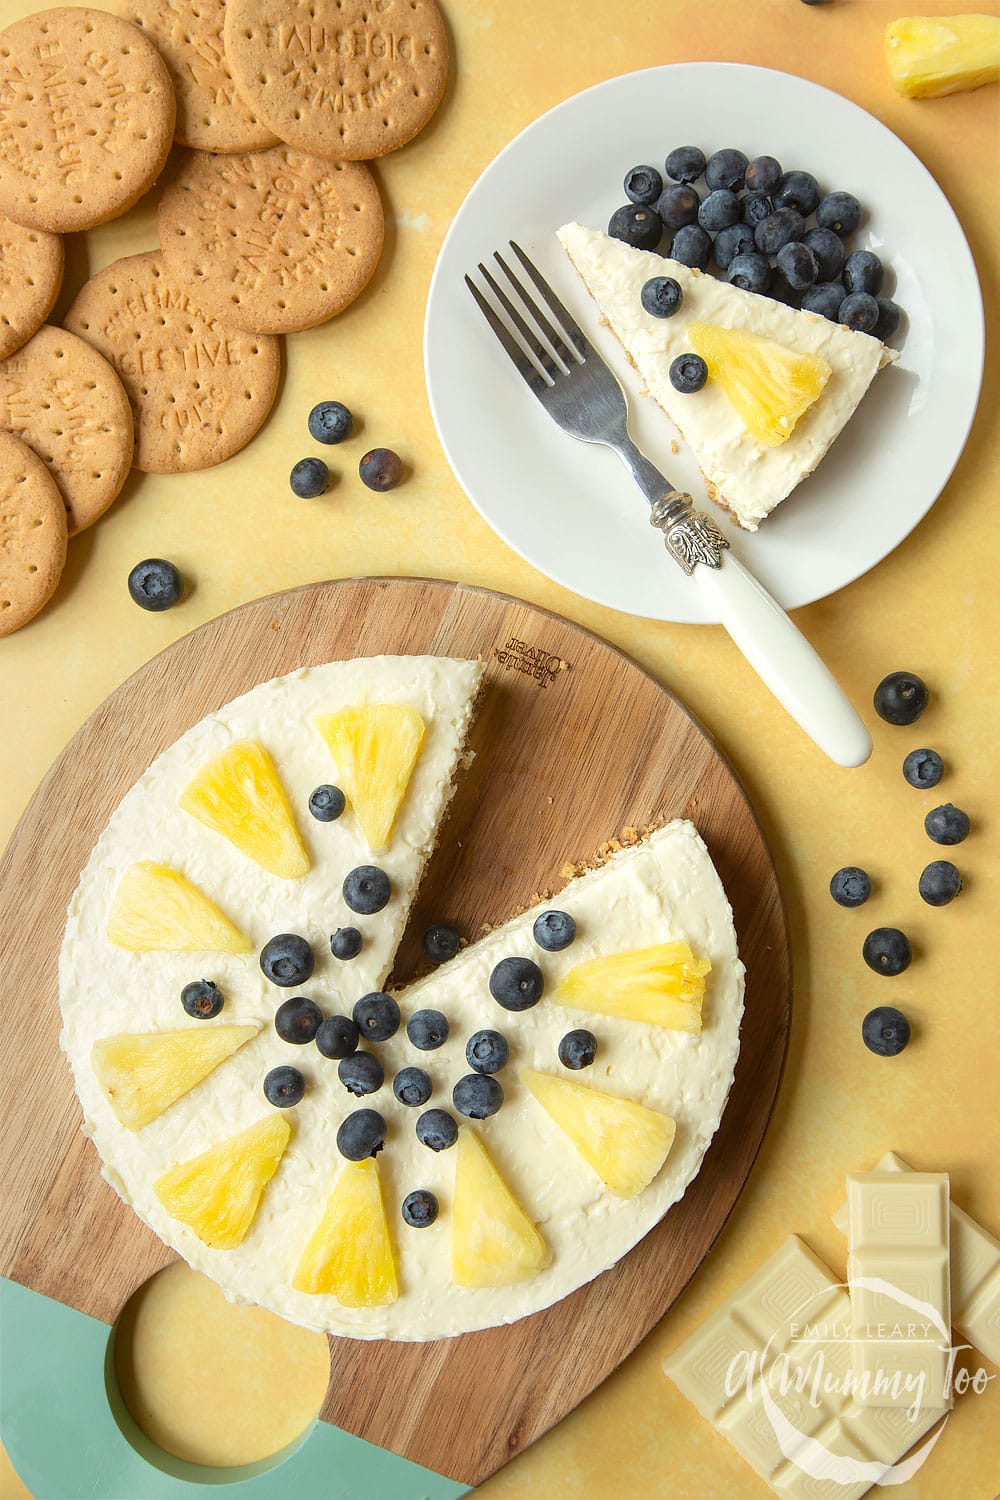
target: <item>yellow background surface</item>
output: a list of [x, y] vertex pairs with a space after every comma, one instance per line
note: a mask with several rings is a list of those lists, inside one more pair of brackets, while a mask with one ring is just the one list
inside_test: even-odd
[[[993, 337], [1000, 314], [1000, 206], [996, 187], [1000, 90], [994, 87], [940, 101], [904, 102], [891, 91], [882, 62], [881, 30], [907, 6], [884, 0], [839, 0], [814, 8], [793, 0], [449, 0], [454, 72], [441, 110], [422, 136], [377, 167], [389, 223], [384, 258], [368, 291], [332, 324], [288, 339], [280, 401], [264, 430], [243, 453], [214, 471], [170, 479], [133, 475], [111, 513], [73, 543], [59, 594], [36, 621], [0, 644], [0, 834], [7, 837], [49, 763], [105, 696], [149, 657], [208, 618], [263, 593], [325, 578], [380, 573], [450, 577], [515, 593], [597, 630], [652, 671], [706, 723], [744, 781], [764, 826], [782, 881], [794, 942], [794, 1020], [788, 1065], [773, 1122], [746, 1190], [710, 1257], [652, 1337], [571, 1417], [482, 1488], [483, 1500], [762, 1497], [768, 1490], [660, 1374], [660, 1360], [793, 1230], [842, 1273], [845, 1246], [829, 1220], [843, 1198], [843, 1176], [893, 1148], [919, 1168], [950, 1170], [955, 1200], [1000, 1231], [997, 1095], [996, 873], [998, 502], [998, 366], [989, 365], [977, 422], [954, 476], [926, 521], [874, 572], [795, 617], [873, 724], [876, 753], [862, 770], [838, 771], [813, 748], [754, 677], [721, 629], [650, 623], [594, 606], [552, 584], [508, 550], [477, 515], [448, 470], [430, 419], [421, 369], [422, 312], [436, 253], [464, 194], [499, 148], [548, 107], [607, 76], [654, 64], [700, 59], [743, 60], [801, 74], [851, 97], [895, 130], [939, 180], [961, 219], [977, 262]], [[897, 1493], [901, 1500], [992, 1500], [999, 1487], [1000, 1380], [982, 1397], [965, 1397], [925, 1469]], [[363, 420], [361, 441], [328, 452], [340, 479], [325, 498], [305, 503], [290, 496], [286, 476], [294, 460], [317, 449], [304, 431], [308, 409], [322, 397], [343, 398]], [[917, 873], [938, 853], [921, 830], [924, 811], [948, 799], [970, 812], [974, 833], [955, 855], [968, 889], [952, 907], [934, 911], [917, 897]], [[68, 293], [108, 260], [156, 244], [149, 205], [69, 246]], [[172, 558], [195, 587], [180, 606], [162, 616], [138, 612], [125, 591], [129, 567], [148, 555]], [[867, 707], [877, 680], [898, 667], [918, 671], [931, 686], [932, 704], [912, 731], [883, 726]], [[860, 961], [863, 934], [884, 923], [905, 928], [917, 952], [912, 968], [889, 987]], [[860, 1018], [878, 1003], [900, 1004], [914, 1025], [914, 1040], [898, 1060], [875, 1059], [860, 1043]], [[353, 467], [364, 446], [394, 446], [413, 468], [406, 485], [382, 498], [364, 491]], [[832, 871], [855, 861], [871, 870], [877, 893], [860, 913], [839, 910], [826, 893]], [[949, 769], [938, 793], [922, 794], [904, 784], [899, 767], [905, 751], [925, 743], [941, 750]], [[844, 182], [864, 193], [864, 162], [844, 162]], [[0, 0], [3, 23], [37, 8], [23, 0]], [[0, 1476], [4, 1496], [25, 1493], [8, 1465]], [[711, 99], [693, 135], [711, 141]], [[651, 121], [651, 155], [671, 147]], [[936, 14], [974, 8], [962, 1], [928, 6]], [[766, 121], [747, 122], [754, 140], [766, 141]]]

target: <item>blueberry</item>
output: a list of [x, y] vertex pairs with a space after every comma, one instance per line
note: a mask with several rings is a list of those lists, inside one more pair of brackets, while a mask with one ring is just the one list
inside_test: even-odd
[[438, 1201], [434, 1193], [425, 1189], [419, 1189], [410, 1192], [403, 1201], [401, 1211], [404, 1222], [411, 1227], [418, 1228], [427, 1227], [436, 1220], [439, 1209]]
[[274, 1020], [275, 1029], [278, 1035], [283, 1041], [297, 1045], [303, 1045], [313, 1041], [324, 1018], [322, 1010], [312, 1001], [304, 997], [296, 997], [285, 1001], [277, 1009]]
[[822, 282], [810, 287], [803, 293], [800, 303], [801, 309], [824, 317], [833, 322], [838, 322], [840, 306], [844, 299], [843, 286], [838, 282]]
[[309, 798], [308, 807], [311, 814], [316, 820], [324, 823], [337, 820], [342, 814], [347, 803], [344, 794], [338, 787], [328, 784], [322, 784], [314, 789]]
[[763, 254], [776, 255], [784, 244], [801, 240], [804, 232], [804, 218], [794, 207], [788, 206], [779, 208], [755, 226], [754, 233], [756, 247]]
[[783, 274], [775, 268], [772, 272], [769, 281], [767, 294], [771, 299], [793, 308], [798, 308], [798, 293], [791, 287]]
[[267, 942], [261, 951], [259, 963], [263, 973], [271, 982], [282, 987], [296, 987], [307, 982], [314, 970], [314, 958], [312, 950], [306, 939], [296, 934], [284, 933], [276, 936]]
[[658, 170], [648, 165], [642, 165], [633, 168], [626, 176], [624, 183], [625, 194], [631, 203], [643, 206], [648, 206], [655, 203], [663, 189], [663, 179]]
[[263, 1091], [269, 1103], [278, 1108], [292, 1107], [301, 1101], [305, 1091], [305, 1081], [302, 1074], [296, 1068], [289, 1066], [279, 1066], [270, 1070], [265, 1076], [263, 1083]]
[[835, 902], [843, 907], [852, 908], [862, 905], [870, 896], [872, 887], [869, 875], [860, 867], [841, 867], [830, 880], [830, 893]]
[[820, 228], [834, 231], [840, 236], [850, 236], [858, 227], [861, 220], [861, 205], [853, 195], [842, 191], [828, 193], [818, 204], [815, 210], [816, 225]]
[[879, 309], [875, 298], [866, 292], [854, 292], [848, 294], [841, 303], [838, 315], [838, 321], [850, 329], [865, 333], [872, 333], [878, 321]]
[[393, 1093], [398, 1101], [407, 1107], [420, 1107], [428, 1101], [432, 1092], [432, 1083], [429, 1073], [418, 1067], [410, 1066], [400, 1070], [393, 1079]]
[[744, 290], [760, 294], [766, 293], [770, 279], [770, 265], [767, 257], [755, 251], [738, 255], [730, 262], [727, 273], [727, 278], [730, 283]]
[[342, 887], [345, 902], [351, 910], [361, 915], [373, 915], [385, 907], [391, 897], [391, 884], [388, 876], [379, 866], [363, 865], [351, 870], [345, 878]]
[[716, 236], [713, 248], [713, 254], [716, 265], [723, 270], [727, 269], [734, 258], [741, 254], [753, 252], [755, 245], [752, 228], [744, 222], [723, 228]]
[[321, 1055], [329, 1059], [341, 1060], [353, 1055], [356, 1051], [360, 1035], [359, 1029], [353, 1019], [345, 1015], [332, 1015], [323, 1020], [317, 1030], [315, 1039], [317, 1048]]
[[970, 830], [970, 820], [965, 812], [950, 803], [939, 806], [927, 813], [924, 822], [925, 831], [930, 839], [939, 845], [955, 845], [962, 842], [967, 836]]
[[532, 960], [518, 957], [509, 957], [502, 960], [494, 967], [489, 980], [490, 993], [499, 1004], [509, 1011], [523, 1011], [535, 1005], [543, 994], [544, 982], [542, 972]]
[[347, 961], [354, 958], [360, 953], [363, 943], [362, 935], [359, 930], [353, 927], [348, 926], [337, 929], [330, 937], [330, 949], [333, 956], [343, 961]]
[[692, 353], [686, 353], [675, 357], [669, 368], [669, 378], [675, 389], [684, 394], [693, 394], [703, 389], [708, 377], [707, 365], [702, 357]]
[[963, 890], [963, 883], [960, 873], [951, 861], [937, 860], [928, 864], [921, 873], [918, 884], [919, 894], [927, 904], [937, 907], [946, 905]]
[[874, 707], [881, 718], [892, 725], [907, 726], [915, 722], [927, 705], [929, 695], [926, 685], [916, 674], [908, 672], [894, 672], [885, 677], [878, 685], [873, 696]]
[[769, 195], [777, 188], [782, 176], [781, 164], [772, 156], [764, 155], [749, 161], [745, 175], [746, 186], [750, 191]]
[[874, 297], [881, 291], [884, 278], [884, 269], [878, 256], [869, 251], [854, 251], [845, 261], [843, 275], [845, 287], [848, 293], [864, 292]]
[[384, 1069], [378, 1058], [367, 1052], [357, 1051], [338, 1062], [338, 1077], [348, 1092], [357, 1097], [373, 1093], [382, 1087], [384, 1080]]
[[924, 748], [911, 751], [904, 759], [902, 768], [904, 777], [908, 784], [919, 789], [927, 789], [938, 784], [942, 778], [944, 767], [942, 757], [934, 750]]
[[809, 5], [817, 5], [822, 4], [829, 3], [829, 0], [802, 0], [802, 3]]
[[532, 930], [534, 941], [542, 949], [549, 952], [564, 951], [576, 938], [576, 923], [572, 916], [560, 910], [548, 910], [535, 919]]
[[662, 224], [666, 229], [677, 230], [685, 226], [693, 224], [697, 221], [700, 200], [697, 192], [689, 186], [682, 184], [674, 184], [664, 189], [656, 203], [656, 212]]
[[703, 229], [714, 233], [739, 223], [742, 215], [742, 205], [737, 194], [727, 188], [719, 188], [710, 193], [701, 203], [698, 210], [698, 223]]
[[378, 1042], [387, 1040], [395, 1034], [400, 1024], [400, 1011], [397, 1002], [389, 995], [383, 992], [372, 992], [360, 998], [353, 1007], [353, 1019], [363, 1037]]
[[359, 476], [364, 484], [370, 489], [377, 492], [385, 492], [397, 486], [403, 478], [403, 465], [401, 459], [393, 450], [386, 448], [375, 448], [364, 454], [359, 462]]
[[351, 411], [339, 401], [323, 401], [314, 406], [308, 417], [308, 431], [315, 441], [330, 445], [339, 443], [350, 437], [353, 429], [353, 419]]
[[805, 233], [803, 241], [810, 249], [816, 258], [819, 269], [819, 279], [823, 282], [836, 282], [842, 273], [846, 252], [842, 240], [829, 228], [812, 228]]
[[590, 1031], [582, 1028], [571, 1031], [562, 1037], [558, 1045], [558, 1059], [567, 1069], [578, 1070], [591, 1066], [595, 1060], [597, 1049], [597, 1039]]
[[662, 224], [657, 212], [652, 206], [629, 204], [617, 209], [609, 221], [608, 234], [641, 251], [656, 249], [662, 234]]
[[666, 276], [657, 276], [645, 282], [641, 288], [640, 299], [643, 309], [654, 318], [670, 318], [680, 309], [683, 299], [682, 289], [674, 278]]
[[483, 1029], [473, 1034], [466, 1046], [466, 1059], [470, 1067], [478, 1073], [487, 1074], [494, 1074], [506, 1065], [509, 1055], [508, 1043], [503, 1035], [495, 1030]]
[[128, 574], [128, 590], [133, 601], [148, 612], [160, 612], [169, 609], [180, 600], [183, 589], [181, 575], [174, 564], [165, 559], [151, 558], [136, 564]]
[[783, 174], [776, 189], [771, 194], [777, 208], [788, 207], [796, 209], [803, 217], [807, 217], [816, 209], [821, 196], [818, 182], [812, 174], [802, 171], [791, 171]]
[[[894, 1007], [876, 1007], [866, 1015], [862, 1023], [862, 1038], [868, 1049], [877, 1055], [889, 1057], [898, 1055], [906, 1046], [910, 1038], [910, 1027], [904, 1015]], [[808, 4], [816, 0], [807, 0]]]
[[897, 304], [888, 298], [877, 296], [876, 300], [879, 310], [879, 317], [873, 332], [873, 336], [884, 342], [891, 338], [898, 329], [901, 316], [901, 310]]
[[686, 266], [703, 271], [707, 268], [712, 247], [711, 236], [697, 224], [684, 226], [675, 234], [670, 253], [672, 259]]
[[706, 184], [711, 191], [722, 190], [739, 190], [744, 186], [746, 171], [749, 164], [746, 156], [742, 151], [731, 148], [723, 148], [708, 158], [705, 169]]
[[458, 1127], [453, 1117], [446, 1110], [435, 1108], [424, 1112], [418, 1118], [416, 1124], [416, 1134], [419, 1142], [437, 1153], [454, 1145], [458, 1137]]
[[452, 1095], [454, 1106], [460, 1114], [473, 1119], [484, 1119], [494, 1114], [500, 1109], [504, 1098], [503, 1089], [494, 1077], [474, 1072], [458, 1080], [453, 1089]]
[[459, 952], [461, 944], [460, 936], [455, 928], [447, 924], [439, 923], [431, 926], [423, 935], [422, 944], [425, 954], [434, 962], [440, 964], [452, 958]]
[[321, 495], [327, 490], [329, 483], [329, 471], [327, 466], [320, 458], [308, 457], [297, 462], [291, 470], [289, 482], [293, 493], [300, 498], [315, 498]]
[[447, 1019], [441, 1012], [430, 1009], [423, 1009], [411, 1015], [406, 1024], [407, 1036], [413, 1046], [422, 1051], [435, 1050], [444, 1044], [449, 1034], [449, 1027]]
[[703, 151], [695, 146], [682, 146], [671, 151], [665, 162], [666, 177], [684, 183], [689, 183], [701, 176], [705, 169], [706, 159]]
[[749, 192], [742, 200], [742, 221], [753, 229], [773, 212], [773, 205], [769, 197], [764, 192]]
[[866, 964], [876, 972], [888, 976], [894, 976], [901, 973], [909, 966], [912, 956], [911, 946], [906, 936], [898, 929], [886, 927], [875, 929], [867, 935], [863, 945], [863, 957]]
[[790, 242], [780, 249], [776, 258], [776, 266], [793, 290], [804, 291], [818, 280], [819, 268], [817, 259], [813, 252], [802, 242]]
[[350, 1161], [360, 1161], [376, 1155], [384, 1146], [386, 1134], [386, 1122], [381, 1114], [371, 1109], [360, 1109], [345, 1117], [337, 1131], [336, 1144], [340, 1154]]
[[197, 1019], [210, 1019], [219, 1014], [224, 1004], [224, 997], [217, 984], [210, 980], [203, 979], [186, 984], [181, 991], [181, 1000], [184, 1011], [190, 1016]]

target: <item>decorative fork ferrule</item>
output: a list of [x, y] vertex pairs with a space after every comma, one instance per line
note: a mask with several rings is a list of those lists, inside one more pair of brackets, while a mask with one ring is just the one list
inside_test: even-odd
[[700, 562], [713, 568], [720, 568], [722, 551], [729, 549], [729, 542], [711, 517], [705, 513], [695, 511], [692, 499], [687, 493], [671, 490], [661, 499], [652, 504], [650, 516], [651, 525], [664, 532], [665, 546], [672, 557], [689, 576]]

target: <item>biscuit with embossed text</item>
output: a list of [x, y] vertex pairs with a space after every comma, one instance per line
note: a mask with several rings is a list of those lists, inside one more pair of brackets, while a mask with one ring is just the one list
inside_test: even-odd
[[0, 426], [20, 437], [46, 463], [61, 492], [66, 508], [70, 536], [86, 528], [107, 510], [120, 491], [131, 468], [134, 448], [133, 418], [127, 395], [112, 366], [89, 343], [62, 328], [43, 326], [19, 351], [0, 362]]
[[41, 459], [22, 440], [0, 429], [0, 636], [9, 635], [36, 615], [54, 593], [66, 560], [67, 540], [66, 512], [57, 485]]
[[176, 111], [175, 96], [167, 68], [153, 44], [131, 23], [96, 9], [67, 7], [38, 12], [0, 31], [0, 212], [28, 227], [59, 233], [83, 230], [115, 218], [132, 206], [155, 181], [171, 147]]
[[62, 282], [64, 262], [63, 244], [60, 236], [26, 228], [0, 215], [0, 359], [6, 358], [28, 340], [44, 322], [56, 301]]
[[181, 154], [167, 180], [158, 206], [158, 230], [166, 268], [207, 313], [244, 330], [277, 333], [299, 331], [320, 324], [347, 306], [368, 283], [382, 250], [384, 226], [381, 202], [373, 176], [362, 163], [330, 161], [281, 146], [244, 156], [217, 156], [204, 153]]
[[285, 141], [301, 150], [338, 159], [361, 160], [384, 155], [414, 138], [437, 108], [447, 81], [449, 54], [447, 32], [435, 0], [227, 0], [224, 48], [238, 87], [259, 117]]
[[268, 415], [277, 393], [280, 366], [279, 343], [275, 338], [248, 333], [205, 315], [195, 304], [185, 286], [170, 278], [157, 251], [123, 258], [96, 274], [81, 290], [67, 314], [65, 326], [94, 346], [115, 367], [132, 405], [136, 432], [135, 467], [147, 472], [178, 473], [207, 468], [233, 455], [253, 437]]

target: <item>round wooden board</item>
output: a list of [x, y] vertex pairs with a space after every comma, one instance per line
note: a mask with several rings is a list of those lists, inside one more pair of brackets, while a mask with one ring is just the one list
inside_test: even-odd
[[0, 1228], [0, 1273], [110, 1323], [138, 1284], [175, 1257], [102, 1181], [94, 1151], [80, 1132], [80, 1112], [58, 1043], [57, 963], [67, 905], [93, 844], [121, 797], [159, 752], [206, 714], [260, 682], [307, 664], [384, 653], [480, 656], [488, 662], [487, 687], [472, 738], [476, 761], [462, 777], [397, 960], [395, 980], [404, 982], [418, 964], [418, 933], [443, 916], [471, 937], [561, 883], [564, 862], [585, 860], [620, 830], [690, 816], [704, 836], [732, 904], [748, 983], [740, 1052], [731, 1098], [702, 1170], [679, 1204], [615, 1267], [551, 1308], [511, 1325], [428, 1344], [331, 1340], [332, 1376], [323, 1416], [340, 1427], [469, 1485], [479, 1483], [575, 1407], [645, 1336], [680, 1293], [711, 1246], [734, 1205], [764, 1136], [780, 1081], [790, 1025], [790, 954], [785, 915], [771, 858], [745, 793], [706, 733], [662, 687], [609, 644], [559, 617], [501, 594], [437, 581], [375, 578], [319, 584], [259, 599], [202, 626], [138, 670], [87, 721], [45, 777], [13, 835], [0, 868], [0, 926], [19, 937], [6, 959], [3, 1061], [5, 1210]]

